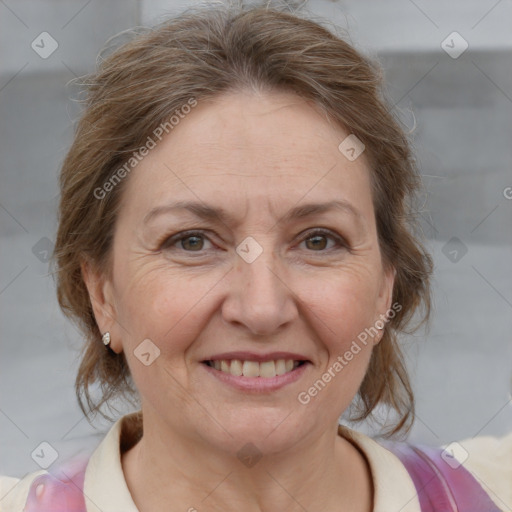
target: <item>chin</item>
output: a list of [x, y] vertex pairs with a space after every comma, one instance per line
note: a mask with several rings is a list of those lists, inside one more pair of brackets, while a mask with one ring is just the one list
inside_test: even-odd
[[249, 410], [240, 411], [231, 415], [227, 414], [223, 416], [230, 419], [221, 423], [222, 427], [215, 423], [215, 428], [212, 428], [212, 423], [208, 424], [208, 429], [200, 434], [208, 443], [223, 451], [234, 453], [239, 457], [247, 450], [253, 449], [262, 455], [281, 453], [294, 448], [308, 430], [307, 422], [299, 420], [299, 414], [284, 408], [253, 407]]

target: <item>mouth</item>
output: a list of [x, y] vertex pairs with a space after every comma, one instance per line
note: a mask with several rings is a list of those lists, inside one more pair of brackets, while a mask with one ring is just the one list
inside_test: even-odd
[[294, 359], [275, 359], [264, 361], [257, 361], [249, 359], [229, 359], [215, 359], [203, 361], [202, 363], [217, 371], [236, 377], [240, 377], [270, 379], [284, 375], [292, 372], [301, 366], [305, 365], [309, 361]]
[[213, 381], [229, 388], [246, 393], [266, 394], [275, 392], [301, 380], [313, 363], [302, 354], [281, 351], [263, 354], [250, 351], [237, 351], [235, 352], [228, 352], [212, 355], [202, 361], [200, 366], [206, 370], [206, 374], [209, 374]]

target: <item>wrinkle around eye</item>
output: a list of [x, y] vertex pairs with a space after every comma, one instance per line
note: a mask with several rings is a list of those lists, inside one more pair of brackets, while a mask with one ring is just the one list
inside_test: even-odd
[[[207, 234], [197, 230], [190, 230], [163, 237], [159, 245], [159, 251], [179, 258], [183, 257], [193, 259], [207, 258], [213, 254], [217, 256], [219, 251], [226, 252], [226, 250], [220, 247], [217, 243], [213, 242]], [[345, 237], [326, 228], [316, 228], [303, 233], [299, 240], [295, 241], [291, 249], [293, 257], [302, 257], [296, 252], [303, 253], [305, 258], [328, 258], [334, 254], [338, 254], [342, 252], [350, 251], [350, 246]], [[190, 250], [181, 245], [189, 239], [199, 238], [204, 242], [202, 247]], [[310, 241], [316, 239], [323, 239], [327, 241], [325, 247], [309, 248], [304, 246]]]
[[[216, 248], [222, 250], [217, 243], [211, 240], [211, 237], [201, 230], [187, 230], [171, 235], [162, 237], [161, 241], [158, 242], [159, 250], [169, 252], [176, 251], [193, 255], [195, 253], [199, 255], [206, 252], [210, 252]], [[185, 241], [192, 238], [201, 238], [204, 242], [211, 245], [210, 249], [202, 247], [198, 250], [188, 250], [179, 246]]]

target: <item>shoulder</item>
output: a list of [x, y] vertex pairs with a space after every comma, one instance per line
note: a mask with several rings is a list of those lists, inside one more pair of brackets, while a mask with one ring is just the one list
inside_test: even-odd
[[31, 485], [35, 479], [42, 475], [48, 474], [43, 470], [27, 474], [24, 478], [17, 478], [6, 476], [0, 476], [0, 512], [23, 512], [27, 500]]
[[48, 469], [30, 473], [21, 479], [0, 475], [0, 512], [26, 512], [34, 510], [45, 510], [72, 512], [84, 509], [85, 504], [83, 489], [87, 488], [86, 497], [92, 499], [91, 503], [105, 505], [93, 510], [136, 510], [124, 480], [120, 456], [121, 450], [129, 447], [141, 437], [141, 414], [135, 413], [120, 418], [92, 451], [90, 447], [80, 450], [72, 456], [58, 463], [52, 464]]
[[512, 509], [512, 431], [502, 437], [483, 436], [465, 439], [448, 445], [444, 445], [443, 448], [450, 450], [454, 458], [470, 472], [500, 509]]
[[0, 503], [0, 512], [33, 512], [40, 510], [58, 512], [76, 512], [85, 510], [82, 490], [84, 476], [89, 457], [85, 452], [81, 451], [76, 455], [65, 460], [58, 464], [52, 464], [49, 469], [30, 473], [21, 479], [6, 477], [0, 477], [0, 485], [2, 492]]
[[338, 429], [339, 435], [352, 442], [361, 452], [368, 462], [374, 489], [374, 510], [377, 512], [394, 510], [404, 512], [420, 512], [421, 508], [414, 483], [405, 467], [393, 451], [389, 449], [388, 445], [362, 433], [344, 426], [340, 425]]
[[446, 444], [439, 447], [398, 442], [388, 443], [388, 447], [396, 454], [407, 468], [416, 485], [421, 503], [429, 504], [434, 498], [437, 505], [448, 505], [453, 501], [463, 510], [504, 510], [508, 511], [512, 509], [512, 432], [501, 437], [484, 436], [465, 439]]
[[[430, 483], [432, 471], [441, 477], [442, 486], [449, 483], [450, 492], [454, 493], [465, 507], [470, 496], [487, 506], [486, 510], [495, 510], [490, 506], [489, 499], [500, 510], [512, 511], [512, 432], [500, 437], [484, 436], [465, 439], [438, 447], [399, 441], [370, 438], [356, 431], [351, 431], [344, 428], [340, 434], [355, 441], [366, 455], [374, 478], [376, 510], [412, 510], [417, 512], [421, 510], [420, 499], [431, 500], [432, 485], [425, 485], [425, 477]], [[442, 490], [436, 499], [446, 494], [438, 485], [437, 490]], [[480, 493], [474, 486], [475, 481], [481, 486]], [[474, 489], [475, 493], [466, 495], [468, 489]], [[417, 493], [418, 485], [426, 492]], [[466, 472], [457, 471], [461, 466]], [[392, 502], [395, 508], [389, 507]], [[485, 510], [479, 507], [475, 510]]]

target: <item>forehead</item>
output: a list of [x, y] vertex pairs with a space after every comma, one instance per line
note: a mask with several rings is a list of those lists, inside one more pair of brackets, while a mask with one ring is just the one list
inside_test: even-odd
[[131, 174], [124, 199], [129, 203], [145, 203], [146, 207], [154, 206], [155, 201], [176, 197], [199, 200], [213, 196], [219, 201], [233, 199], [236, 194], [243, 195], [246, 201], [282, 202], [288, 198], [295, 202], [307, 193], [308, 198], [336, 199], [344, 195], [360, 195], [369, 191], [369, 175], [363, 155], [352, 163], [339, 152], [338, 145], [350, 133], [331, 123], [310, 103], [292, 93], [265, 93], [239, 92], [224, 95], [211, 100], [199, 102], [149, 153]]

